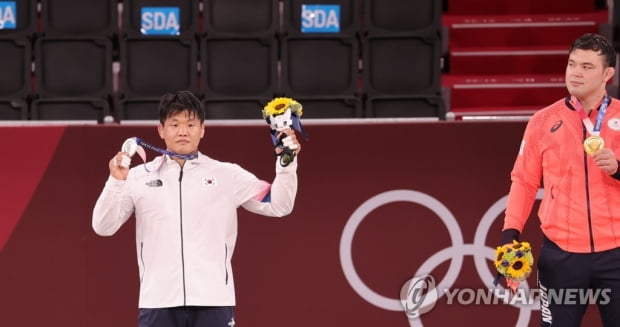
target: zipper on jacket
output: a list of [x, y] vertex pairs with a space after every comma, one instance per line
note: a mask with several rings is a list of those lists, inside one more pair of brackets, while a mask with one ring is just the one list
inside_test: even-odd
[[226, 286], [228, 283], [228, 276], [229, 278], [227, 267], [227, 261], [228, 255], [227, 248], [227, 244], [225, 244], [225, 256], [224, 260], [225, 276], [225, 282]]
[[145, 271], [146, 268], [144, 263], [143, 254], [143, 241], [141, 241], [140, 244], [140, 258], [142, 265], [142, 274], [140, 279], [140, 283], [142, 283], [143, 279], [144, 279]]
[[[590, 204], [589, 185], [588, 162], [588, 154], [583, 150], [584, 164], [584, 168], [585, 173], [584, 175], [585, 181], [586, 205], [587, 213], [588, 227], [590, 241], [591, 251], [593, 253], [595, 248], [594, 245], [592, 225], [591, 209]], [[586, 137], [586, 129], [583, 125], [583, 140], [585, 143]]]
[[184, 307], [186, 304], [186, 284], [185, 278], [184, 255], [184, 249], [183, 226], [183, 222], [182, 199], [182, 185], [183, 171], [183, 167], [181, 167], [179, 178], [179, 204], [180, 230], [181, 252], [182, 275], [183, 291], [183, 299]]

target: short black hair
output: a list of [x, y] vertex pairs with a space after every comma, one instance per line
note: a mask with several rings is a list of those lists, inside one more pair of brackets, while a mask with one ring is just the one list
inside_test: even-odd
[[166, 119], [181, 112], [186, 111], [190, 114], [190, 117], [198, 117], [201, 123], [203, 123], [205, 118], [205, 113], [203, 105], [197, 97], [191, 91], [178, 91], [176, 92], [163, 94], [160, 99], [159, 109], [160, 123], [164, 123]]
[[578, 38], [574, 40], [569, 50], [569, 54], [574, 52], [576, 49], [585, 50], [591, 50], [596, 52], [600, 52], [600, 55], [605, 56], [605, 62], [608, 67], [616, 67], [616, 52], [613, 46], [607, 39], [600, 35], [592, 33], [587, 33]]

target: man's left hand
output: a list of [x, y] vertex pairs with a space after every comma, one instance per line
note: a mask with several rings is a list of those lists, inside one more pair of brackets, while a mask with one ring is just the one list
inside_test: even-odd
[[[292, 129], [288, 129], [288, 130], [278, 133], [277, 137], [280, 138], [284, 134], [288, 135], [282, 139], [282, 142], [285, 147], [287, 147], [295, 152], [295, 154], [299, 154], [301, 150], [301, 146], [298, 140], [297, 139], [295, 131]], [[279, 154], [283, 150], [278, 148], [276, 150], [276, 154]]]
[[603, 148], [593, 154], [593, 158], [598, 167], [604, 171], [609, 175], [612, 175], [616, 173], [618, 169], [618, 162], [613, 151], [608, 148]]

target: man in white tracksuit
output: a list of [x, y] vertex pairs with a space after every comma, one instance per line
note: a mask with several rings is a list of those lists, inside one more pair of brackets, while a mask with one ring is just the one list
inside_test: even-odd
[[[213, 327], [234, 327], [235, 292], [231, 265], [237, 234], [237, 210], [239, 206], [257, 214], [280, 217], [292, 212], [297, 190], [297, 159], [285, 167], [276, 162], [276, 176], [272, 184], [261, 180], [236, 164], [221, 162], [198, 152], [198, 146], [204, 134], [204, 108], [191, 92], [181, 91], [161, 96], [159, 134], [166, 144], [164, 155], [142, 165], [129, 169], [130, 157], [127, 152], [119, 152], [109, 162], [110, 175], [94, 208], [92, 224], [96, 233], [103, 236], [113, 235], [135, 212], [136, 222], [136, 244], [140, 278], [139, 327], [172, 327], [176, 326]], [[284, 133], [291, 148], [298, 154], [301, 148], [292, 129]]]

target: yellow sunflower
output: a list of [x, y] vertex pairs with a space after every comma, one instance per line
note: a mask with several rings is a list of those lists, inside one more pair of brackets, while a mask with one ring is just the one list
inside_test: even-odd
[[531, 251], [531, 247], [530, 243], [526, 242], [519, 242], [521, 243], [516, 242], [518, 243], [513, 243], [513, 248], [519, 250], [524, 251], [526, 252]]
[[280, 98], [275, 98], [271, 101], [264, 107], [263, 114], [264, 118], [271, 116], [276, 116], [284, 113], [288, 109], [290, 108], [292, 112], [297, 114], [300, 118], [302, 114], [302, 108], [301, 104], [294, 100], [290, 98], [282, 97], [278, 97]]
[[515, 258], [507, 268], [505, 274], [506, 278], [518, 280], [523, 280], [527, 278], [530, 274], [532, 270], [531, 265], [525, 257], [521, 257], [519, 258]]
[[500, 268], [502, 265], [502, 261], [504, 257], [505, 253], [505, 250], [503, 246], [500, 246], [496, 248], [494, 264], [497, 269], [501, 269]]

